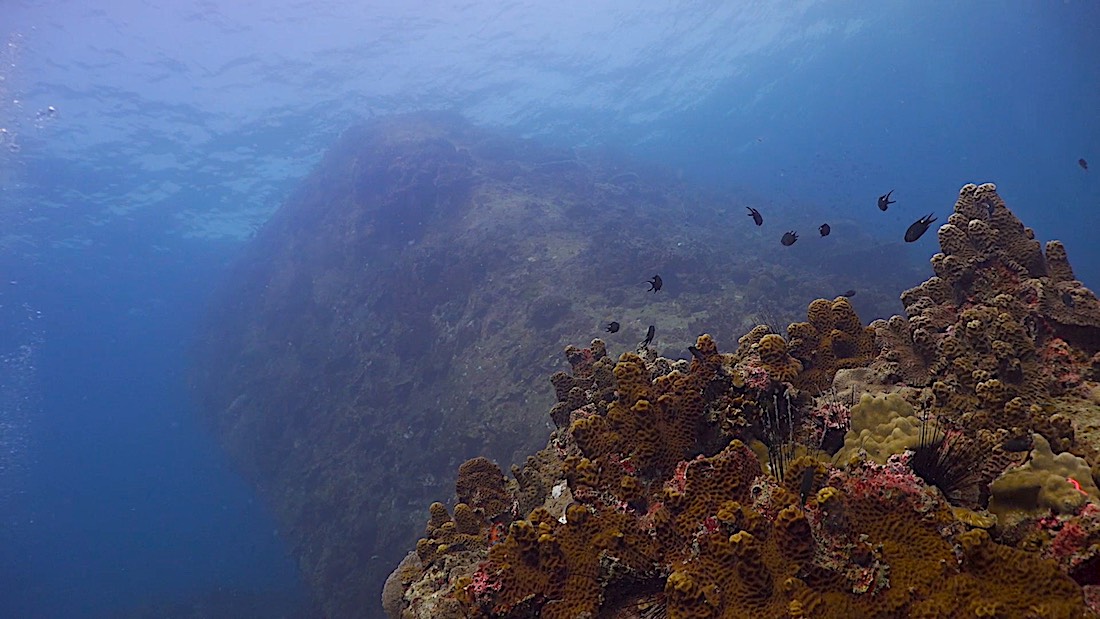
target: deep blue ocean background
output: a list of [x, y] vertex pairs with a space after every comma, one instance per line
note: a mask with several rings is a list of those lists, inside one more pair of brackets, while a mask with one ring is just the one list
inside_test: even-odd
[[[476, 122], [562, 146], [606, 149], [676, 169], [698, 185], [741, 193], [809, 235], [822, 219], [896, 243], [909, 223], [930, 211], [945, 219], [961, 184], [990, 181], [1039, 239], [1063, 239], [1080, 280], [1100, 287], [1100, 8], [1097, 2], [661, 2], [461, 2], [115, 0], [109, 3], [6, 0], [0, 6], [0, 496], [0, 617], [102, 617], [123, 615], [145, 605], [222, 595], [263, 596], [284, 607], [305, 595], [272, 518], [197, 422], [187, 384], [189, 346], [209, 295], [228, 264], [340, 132], [359, 119], [426, 108], [458, 111]], [[938, 246], [931, 235], [895, 249], [923, 265]], [[897, 202], [886, 214], [877, 211], [874, 198], [892, 188]], [[729, 225], [750, 225], [739, 213]]]

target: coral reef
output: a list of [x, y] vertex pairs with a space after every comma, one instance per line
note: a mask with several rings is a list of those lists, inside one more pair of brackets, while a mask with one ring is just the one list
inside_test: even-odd
[[[971, 427], [1007, 428], [1018, 434], [1036, 430], [1061, 451], [1075, 446], [1068, 412], [1096, 406], [1087, 402], [1091, 375], [1095, 380], [1100, 344], [1100, 300], [1073, 277], [1064, 246], [1054, 240], [1046, 244], [1046, 254], [1034, 236], [1008, 209], [992, 184], [963, 186], [953, 213], [939, 231], [940, 251], [931, 260], [935, 276], [901, 295], [908, 319], [897, 317], [871, 324], [882, 350], [874, 365], [882, 375], [917, 386], [929, 385], [934, 396], [932, 411]], [[1076, 442], [1076, 449], [1092, 450], [1100, 436]]]
[[[418, 579], [402, 570], [403, 602], [392, 617], [420, 617], [418, 607], [443, 608], [466, 617], [668, 616], [673, 618], [914, 616], [1086, 617], [1100, 614], [1100, 503], [1095, 482], [1097, 443], [1080, 431], [1078, 422], [1096, 414], [1100, 302], [1075, 279], [1062, 245], [1048, 242], [1045, 252], [988, 185], [967, 185], [940, 234], [942, 252], [932, 259], [935, 276], [903, 295], [906, 314], [863, 327], [847, 299], [812, 301], [805, 322], [791, 324], [785, 337], [762, 325], [740, 338], [736, 354], [721, 353], [710, 335], [699, 336], [688, 362], [626, 352], [613, 362], [602, 341], [565, 351], [573, 371], [552, 377], [558, 402], [550, 413], [559, 429], [536, 460], [512, 472], [528, 488], [553, 488], [528, 512], [499, 510], [494, 525], [474, 507], [432, 505]], [[491, 475], [496, 503], [519, 505], [518, 488]], [[939, 487], [942, 476], [965, 478], [981, 491], [959, 493]], [[825, 435], [848, 432], [831, 450]], [[458, 510], [476, 515], [459, 530]], [[427, 597], [417, 583], [441, 584]]]
[[[726, 208], [740, 208], [741, 196], [697, 191], [668, 173], [586, 148], [563, 150], [478, 127], [449, 114], [415, 114], [375, 119], [346, 131], [248, 245], [214, 295], [195, 353], [193, 381], [204, 421], [272, 510], [307, 582], [328, 617], [360, 617], [377, 609], [377, 592], [390, 569], [421, 534], [423, 506], [449, 498], [459, 463], [482, 454], [508, 468], [546, 444], [540, 429], [555, 422], [564, 432], [574, 420], [614, 400], [614, 364], [622, 350], [633, 350], [655, 315], [660, 317], [652, 353], [681, 348], [705, 330], [720, 338], [736, 338], [762, 309], [780, 318], [802, 312], [806, 298], [859, 285], [861, 310], [885, 316], [895, 302], [875, 286], [900, 272], [918, 278], [918, 270], [896, 256], [887, 272], [837, 273], [814, 261], [794, 260], [751, 230], [730, 227]], [[613, 356], [547, 386], [545, 378], [559, 368], [556, 352], [569, 342], [584, 342], [608, 319], [620, 322], [623, 330], [606, 337]], [[528, 514], [564, 480], [563, 463], [539, 456], [537, 466], [519, 470], [516, 513]], [[655, 469], [673, 468], [691, 437], [685, 434], [680, 443], [634, 456]], [[657, 393], [649, 401], [653, 415], [664, 416], [659, 432], [672, 433], [694, 413], [666, 408]], [[661, 293], [636, 302], [636, 284], [659, 271], [665, 280]], [[847, 262], [846, 253], [871, 244], [854, 229], [852, 247], [830, 248], [828, 259]], [[731, 431], [756, 400], [728, 403]], [[497, 508], [484, 504], [482, 517], [493, 523]], [[623, 496], [637, 494], [628, 479]], [[557, 500], [573, 497], [566, 487]]]
[[[986, 611], [1017, 617], [1042, 608], [1042, 616], [1077, 617], [1085, 611], [1080, 585], [1043, 558], [996, 544], [984, 530], [971, 531], [939, 493], [928, 487], [896, 452], [881, 463], [852, 454], [850, 463], [838, 468], [805, 456], [794, 461], [783, 480], [766, 475], [756, 455], [736, 438], [715, 455], [687, 455], [672, 470], [629, 465], [645, 441], [664, 441], [663, 430], [624, 443], [614, 427], [574, 423], [547, 448], [560, 456], [575, 498], [559, 515], [541, 507], [509, 523], [505, 536], [485, 534], [481, 549], [442, 597], [458, 604], [464, 616], [595, 617], [609, 598], [619, 600], [631, 590], [647, 601], [655, 590], [663, 592], [662, 603], [669, 617], [797, 616], [828, 617], [887, 615], [953, 616]], [[669, 385], [704, 383], [723, 371], [722, 359], [708, 336], [701, 336], [696, 347], [706, 351], [684, 371], [655, 372], [634, 354], [624, 354], [615, 367], [619, 400], [596, 408], [580, 421], [632, 410]], [[432, 505], [427, 537], [419, 544], [431, 551], [421, 557], [425, 574], [434, 573], [473, 546], [459, 537], [444, 507]], [[900, 419], [912, 419], [913, 408], [897, 395], [875, 398], [868, 395], [852, 411], [853, 423], [875, 431]], [[663, 393], [670, 410], [700, 410], [698, 388]], [[574, 353], [575, 368], [601, 364], [605, 358]], [[406, 590], [406, 608], [423, 607], [424, 603]], [[679, 407], [666, 400], [686, 399], [694, 404]], [[622, 458], [615, 446], [629, 447], [632, 455]], [[714, 395], [702, 408], [723, 399]], [[411, 611], [399, 616], [424, 616]]]
[[[420, 616], [667, 613], [732, 615], [750, 609], [820, 617], [822, 605], [852, 614], [1071, 616], [1080, 600], [1096, 600], [1096, 517], [1088, 502], [1040, 517], [1041, 507], [1018, 498], [996, 519], [987, 510], [992, 482], [1029, 458], [1033, 433], [1043, 437], [1055, 458], [1070, 453], [1100, 475], [1100, 303], [1075, 277], [1063, 245], [1037, 242], [989, 185], [964, 187], [940, 234], [932, 278], [902, 295], [906, 314], [864, 326], [847, 298], [809, 300], [853, 284], [727, 225], [728, 196], [701, 196], [668, 179], [628, 173], [615, 164], [505, 138], [438, 115], [381, 120], [348, 132], [257, 237], [219, 293], [198, 350], [195, 381], [207, 422], [274, 510], [326, 617], [370, 615], [387, 570], [417, 545], [386, 588], [387, 613]], [[963, 500], [934, 491], [913, 465], [912, 443], [898, 442], [871, 459], [853, 445], [836, 458], [863, 391], [896, 393], [915, 413], [988, 452], [978, 467], [978, 495]], [[863, 271], [857, 305], [863, 317], [887, 315], [884, 287], [906, 267], [882, 251]], [[608, 318], [622, 323], [621, 333], [566, 352], [571, 372], [558, 372], [551, 351], [588, 338]], [[1018, 584], [998, 567], [1007, 559], [1041, 576], [1049, 566], [1052, 561], [1063, 574]], [[636, 283], [660, 269], [666, 287], [643, 305], [632, 300]], [[967, 580], [987, 570], [989, 583], [1029, 597], [1032, 605]], [[938, 564], [951, 586], [929, 591], [924, 570]], [[657, 315], [658, 337], [646, 351], [631, 351]], [[901, 506], [886, 515], [869, 487], [878, 488]], [[666, 358], [706, 330], [687, 359]], [[541, 426], [556, 427], [549, 447], [524, 460], [542, 444]], [[838, 249], [821, 259], [835, 265], [859, 254]], [[938, 594], [950, 590], [976, 608], [957, 608]], [[717, 349], [751, 328], [732, 355]], [[508, 479], [493, 462], [518, 463]], [[416, 543], [425, 504], [430, 520]], [[781, 327], [805, 309], [806, 321]], [[752, 328], [758, 312], [769, 326]]]

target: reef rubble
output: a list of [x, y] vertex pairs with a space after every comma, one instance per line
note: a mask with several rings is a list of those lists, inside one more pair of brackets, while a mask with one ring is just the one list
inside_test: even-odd
[[711, 335], [698, 336], [691, 360], [670, 360], [644, 350], [611, 358], [603, 341], [565, 351], [572, 370], [551, 377], [557, 401], [549, 413], [557, 428], [544, 449], [506, 475], [486, 459], [462, 465], [455, 505], [432, 504], [425, 535], [389, 579], [382, 600], [391, 619], [463, 617], [691, 617], [1100, 617], [1100, 300], [1075, 279], [1064, 246], [1055, 240], [1042, 246], [1003, 202], [992, 183], [961, 188], [954, 211], [938, 232], [941, 251], [931, 258], [933, 277], [900, 295], [906, 313], [864, 326], [846, 298], [809, 303], [806, 321], [789, 325], [784, 336], [763, 325], [742, 336], [733, 352], [721, 352]]

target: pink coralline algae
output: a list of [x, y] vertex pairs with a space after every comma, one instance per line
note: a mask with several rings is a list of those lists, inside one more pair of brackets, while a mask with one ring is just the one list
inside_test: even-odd
[[650, 533], [655, 533], [657, 528], [657, 521], [665, 511], [663, 502], [655, 501], [648, 506], [647, 512], [640, 517], [639, 522], [639, 528]]
[[1083, 587], [1086, 606], [1095, 614], [1100, 614], [1100, 585], [1088, 585]]
[[760, 364], [758, 358], [752, 357], [745, 363], [739, 365], [738, 369], [743, 377], [746, 386], [757, 391], [765, 391], [771, 386], [771, 379], [766, 371]]
[[476, 597], [482, 597], [489, 593], [500, 591], [502, 587], [502, 582], [498, 579], [493, 577], [489, 572], [492, 568], [490, 562], [483, 562], [479, 566], [472, 579], [472, 583], [468, 586], [468, 590]]
[[[679, 493], [685, 492], [687, 482], [686, 477], [686, 473], [689, 466], [693, 461], [689, 460], [678, 462], [673, 477], [666, 482], [666, 486]], [[696, 460], [701, 460], [704, 458], [700, 455]]]
[[1084, 505], [1078, 514], [1071, 516], [1052, 516], [1040, 520], [1037, 525], [1039, 529], [1051, 532], [1054, 536], [1044, 553], [1046, 557], [1054, 560], [1069, 574], [1081, 584], [1100, 585], [1100, 506], [1090, 501]]
[[1069, 391], [1081, 385], [1083, 380], [1080, 369], [1083, 364], [1076, 359], [1072, 350], [1064, 340], [1059, 338], [1052, 338], [1045, 346], [1040, 349], [1040, 358], [1045, 372], [1048, 376], [1051, 388], [1057, 392], [1064, 392]]
[[930, 498], [927, 487], [920, 478], [915, 475], [909, 463], [911, 452], [892, 455], [884, 466], [871, 461], [863, 461], [854, 466], [846, 473], [833, 473], [837, 477], [842, 478], [844, 491], [858, 498], [872, 498], [882, 501], [894, 501], [905, 500], [920, 513], [926, 513]]
[[1084, 528], [1078, 522], [1065, 522], [1052, 541], [1050, 548], [1050, 552], [1053, 558], [1057, 560], [1062, 560], [1072, 555], [1082, 549], [1084, 543], [1087, 539], [1087, 534]]
[[811, 410], [810, 416], [821, 426], [822, 433], [832, 430], [848, 430], [850, 423], [850, 407], [835, 401], [831, 401], [820, 405]]
[[630, 457], [618, 459], [619, 464], [622, 468], [623, 472], [628, 475], [635, 475], [637, 472], [637, 468]]

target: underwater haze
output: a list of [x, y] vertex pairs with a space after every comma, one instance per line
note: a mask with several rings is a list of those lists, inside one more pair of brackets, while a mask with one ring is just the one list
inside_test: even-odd
[[[990, 182], [1040, 240], [1061, 239], [1083, 284], [1100, 287], [1100, 5], [1095, 2], [631, 2], [615, 0], [416, 2], [115, 0], [104, 2], [6, 0], [0, 8], [0, 469], [0, 617], [308, 617], [311, 599], [275, 519], [200, 422], [188, 383], [192, 347], [207, 304], [230, 264], [342, 132], [358, 122], [398, 113], [437, 109], [460, 114], [475, 123], [560, 148], [597, 150], [673, 170], [686, 182], [742, 196], [764, 213], [778, 248], [782, 231], [797, 230], [803, 239], [788, 250], [808, 263], [827, 263], [815, 238], [819, 224], [829, 222], [835, 242], [858, 237], [923, 268], [936, 249], [935, 227], [946, 219], [962, 184]], [[939, 217], [928, 233], [911, 244], [902, 241], [909, 224], [930, 213]], [[730, 209], [730, 230], [753, 225], [740, 206]], [[890, 190], [895, 204], [880, 212], [875, 200]], [[892, 296], [916, 282], [899, 278]]]

